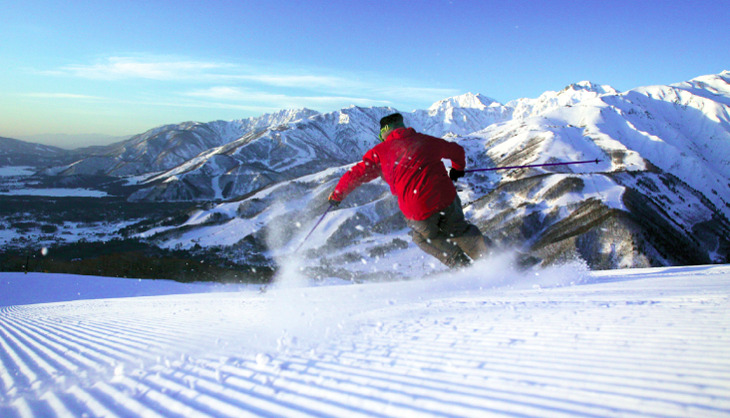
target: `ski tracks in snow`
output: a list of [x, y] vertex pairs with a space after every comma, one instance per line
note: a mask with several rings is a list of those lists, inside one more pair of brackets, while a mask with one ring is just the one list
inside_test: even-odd
[[641, 270], [625, 273], [590, 273], [585, 284], [548, 288], [533, 285], [516, 287], [448, 286], [441, 279], [419, 281], [272, 291], [263, 295], [248, 292], [98, 300], [0, 307], [0, 416], [349, 416], [482, 416], [486, 414], [540, 416], [730, 416], [730, 267], [714, 267], [703, 270]]

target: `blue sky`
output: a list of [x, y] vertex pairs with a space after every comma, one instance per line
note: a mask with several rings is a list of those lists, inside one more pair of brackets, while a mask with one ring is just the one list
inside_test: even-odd
[[458, 0], [318, 1], [196, 1], [12, 0], [3, 2], [0, 27], [0, 136], [15, 138], [44, 133], [128, 135], [168, 123], [238, 119], [288, 108], [306, 107], [327, 113], [353, 104], [361, 106], [391, 106], [405, 112], [429, 107], [435, 101], [467, 92], [480, 93], [504, 103], [521, 97], [536, 97], [547, 90], [559, 90], [571, 83], [587, 80], [625, 90], [650, 84], [669, 84], [730, 69], [730, 0], [702, 1], [566, 1], [462, 1]]

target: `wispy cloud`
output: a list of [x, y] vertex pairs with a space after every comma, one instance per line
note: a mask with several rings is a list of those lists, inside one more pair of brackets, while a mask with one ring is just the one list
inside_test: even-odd
[[223, 86], [218, 86], [209, 88], [191, 91], [183, 94], [186, 96], [198, 98], [242, 102], [255, 102], [273, 104], [289, 103], [296, 104], [300, 106], [307, 106], [316, 107], [330, 105], [354, 104], [366, 106], [380, 106], [389, 105], [390, 101], [373, 99], [362, 97], [331, 95], [291, 95], [254, 90], [243, 88]]
[[211, 71], [220, 70], [231, 66], [229, 64], [212, 62], [158, 58], [110, 57], [99, 62], [86, 65], [69, 65], [52, 72], [56, 74], [62, 74], [91, 79], [110, 80], [130, 78], [137, 78], [159, 80], [175, 80], [186, 79], [203, 75], [210, 75]]
[[[295, 107], [308, 107], [326, 111], [351, 105], [407, 107], [423, 105], [428, 106], [434, 101], [458, 94], [457, 90], [419, 86], [407, 80], [392, 79], [375, 74], [350, 74], [327, 69], [298, 68], [292, 69], [282, 65], [246, 64], [161, 56], [113, 56], [88, 64], [67, 65], [44, 74], [114, 82], [120, 80], [140, 79], [158, 81], [163, 84], [156, 85], [159, 100], [174, 101], [174, 97], [194, 99], [202, 106], [207, 102], [217, 101], [213, 106], [286, 108]], [[68, 99], [85, 97], [82, 95], [68, 95]], [[126, 98], [129, 92], [124, 91]]]
[[34, 93], [26, 93], [21, 96], [25, 97], [47, 99], [63, 99], [86, 100], [90, 100], [94, 101], [107, 100], [106, 98], [95, 96], [79, 94], [67, 93], [56, 93], [36, 92]]
[[283, 87], [312, 88], [329, 88], [333, 89], [352, 84], [351, 80], [342, 77], [322, 75], [298, 75], [276, 74], [256, 74], [252, 75], [239, 75], [230, 77], [231, 80], [248, 81], [270, 86]]
[[175, 81], [194, 79], [201, 82], [246, 82], [281, 87], [320, 87], [335, 88], [350, 83], [346, 78], [336, 76], [305, 73], [283, 73], [270, 70], [268, 65], [260, 67], [221, 62], [155, 57], [142, 58], [138, 57], [109, 57], [95, 63], [70, 65], [54, 70], [44, 72], [49, 75], [61, 75], [100, 80], [139, 79], [145, 79]]

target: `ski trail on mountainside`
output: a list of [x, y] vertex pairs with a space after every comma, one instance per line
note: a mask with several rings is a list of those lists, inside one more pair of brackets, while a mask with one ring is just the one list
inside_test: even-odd
[[[295, 416], [480, 416], [486, 413], [539, 416], [632, 415], [728, 416], [730, 410], [730, 266], [707, 266], [699, 267], [593, 272], [567, 267], [513, 275], [515, 281], [493, 282], [498, 275], [471, 270], [456, 275], [393, 283], [273, 289], [266, 293], [243, 292], [96, 300], [0, 307], [0, 415], [4, 417], [61, 415], [124, 416], [240, 416], [245, 414]], [[298, 297], [289, 310], [276, 311]]]

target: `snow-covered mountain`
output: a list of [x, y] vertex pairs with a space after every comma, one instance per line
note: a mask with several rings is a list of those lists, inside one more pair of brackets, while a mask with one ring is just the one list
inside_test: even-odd
[[597, 85], [589, 81], [582, 81], [577, 83], [569, 85], [559, 92], [549, 91], [544, 93], [536, 99], [525, 98], [512, 101], [506, 104], [506, 107], [512, 109], [511, 118], [518, 119], [522, 119], [543, 114], [556, 108], [573, 106], [579, 103], [588, 101], [602, 95], [614, 95], [620, 93], [611, 86], [603, 85]]
[[[307, 109], [284, 111], [260, 117], [242, 120], [201, 123], [190, 122], [159, 127], [117, 144], [93, 150], [93, 154], [65, 167], [59, 167], [46, 171], [52, 175], [104, 174], [114, 176], [143, 175], [141, 185], [146, 186], [132, 196], [132, 200], [215, 200], [235, 198], [276, 183], [355, 161], [376, 142], [378, 121], [383, 115], [397, 111], [391, 108], [366, 108], [352, 107], [324, 115]], [[425, 111], [415, 111], [406, 115], [410, 126], [436, 136], [462, 136], [497, 122], [508, 121], [513, 110], [483, 96], [470, 93], [438, 102]]]
[[267, 114], [260, 117], [229, 121], [218, 121], [207, 123], [189, 122], [158, 127], [119, 143], [93, 149], [93, 155], [67, 166], [49, 170], [48, 174], [58, 175], [95, 174], [102, 173], [106, 175], [117, 176], [137, 175], [163, 171], [184, 163], [209, 150], [223, 145], [247, 135], [252, 135], [264, 130], [308, 117], [316, 112], [306, 109], [299, 110], [285, 110], [272, 114]]
[[492, 99], [479, 94], [468, 93], [463, 95], [445, 99], [435, 103], [427, 110], [417, 110], [408, 115], [408, 123], [421, 132], [426, 132], [432, 135], [440, 137], [454, 137], [467, 135], [495, 123], [506, 121], [512, 118], [513, 111], [511, 107], [503, 105]]
[[[468, 94], [442, 100], [427, 109], [404, 113], [407, 124], [423, 132], [459, 142], [467, 151], [470, 169], [600, 159], [598, 164], [471, 173], [458, 184], [467, 216], [503, 247], [517, 246], [539, 255], [548, 263], [580, 256], [595, 268], [728, 262], [730, 247], [730, 71], [672, 85], [642, 87], [624, 92], [588, 82], [575, 83], [558, 92], [547, 92], [535, 99], [521, 99], [502, 105], [482, 95]], [[105, 172], [110, 175], [135, 174], [138, 189], [130, 200], [207, 202], [183, 223], [138, 230], [139, 235], [168, 248], [206, 248], [247, 265], [274, 263], [277, 257], [293, 251], [308, 228], [327, 208], [326, 197], [340, 176], [377, 141], [378, 119], [396, 109], [352, 107], [323, 115], [309, 110], [287, 111], [241, 121], [179, 124], [156, 128], [68, 166], [49, 171], [61, 174]], [[406, 226], [386, 185], [378, 180], [359, 189], [338, 209], [328, 215], [304, 248], [313, 269], [361, 277], [373, 273], [372, 261], [394, 252], [408, 252], [421, 261], [421, 270], [439, 269], [410, 243]]]
[[352, 107], [325, 115], [306, 113], [306, 117], [287, 124], [269, 125], [265, 130], [251, 130], [246, 134], [230, 142], [208, 149], [192, 158], [145, 179], [142, 183], [145, 187], [130, 197], [134, 200], [217, 200], [234, 198], [263, 189], [269, 185], [286, 181], [352, 162], [360, 158], [364, 152], [376, 143], [378, 120], [393, 109], [367, 109]]
[[519, 241], [530, 240], [533, 249], [556, 255], [555, 246], [570, 247], [592, 261], [592, 265], [605, 267], [647, 265], [653, 263], [680, 264], [728, 260], [730, 217], [730, 135], [728, 109], [730, 72], [669, 86], [644, 87], [623, 93], [602, 94], [576, 104], [552, 108], [536, 116], [515, 119], [474, 134], [477, 149], [487, 149], [486, 155], [497, 165], [505, 165], [599, 158], [603, 161], [596, 166], [582, 166], [571, 169], [572, 173], [543, 176], [544, 170], [516, 170], [502, 175], [496, 190], [485, 197], [476, 197], [473, 209], [483, 221], [482, 227]]

